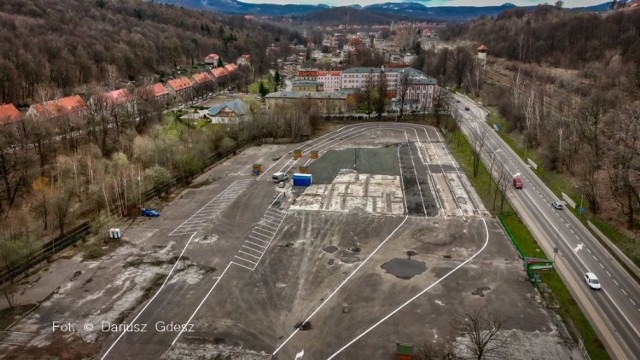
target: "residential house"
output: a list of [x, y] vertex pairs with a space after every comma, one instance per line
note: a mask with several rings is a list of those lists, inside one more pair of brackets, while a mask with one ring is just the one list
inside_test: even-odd
[[243, 65], [251, 65], [250, 62], [250, 55], [248, 54], [243, 54], [238, 58], [236, 62], [238, 66]]
[[21, 115], [17, 108], [12, 104], [2, 104], [0, 107], [0, 125], [4, 125], [12, 123], [21, 119]]
[[206, 72], [201, 72], [192, 75], [193, 82], [196, 92], [198, 96], [214, 90], [215, 85], [214, 76]]
[[212, 69], [211, 72], [215, 80], [219, 80], [228, 75], [228, 73], [223, 66], [218, 68]]
[[218, 66], [219, 60], [220, 58], [218, 54], [213, 53], [208, 55], [207, 55], [204, 60], [205, 66], [212, 67], [210, 68], [215, 68]]
[[218, 104], [211, 107], [208, 115], [212, 123], [219, 124], [233, 124], [247, 119], [249, 115], [249, 110], [246, 104], [241, 99], [237, 99], [232, 101]]
[[100, 111], [109, 111], [128, 112], [132, 114], [136, 112], [136, 106], [135, 99], [127, 89], [118, 89], [101, 94], [93, 95], [88, 102], [92, 109]]
[[238, 69], [238, 66], [235, 64], [231, 63], [223, 66], [223, 67], [228, 74], [232, 74], [234, 72]]
[[151, 85], [150, 85], [137, 90], [137, 93], [140, 98], [144, 100], [153, 100], [159, 102], [157, 103], [162, 103], [166, 104], [168, 102], [170, 93], [165, 86], [161, 83], [156, 83]]
[[319, 92], [323, 91], [323, 83], [318, 81], [312, 80], [296, 80], [292, 82], [292, 91], [297, 92]]
[[27, 116], [51, 119], [54, 119], [64, 115], [78, 115], [84, 113], [87, 108], [86, 102], [78, 95], [71, 96], [35, 104], [31, 105], [27, 112]]
[[347, 107], [347, 94], [342, 92], [304, 92], [280, 91], [266, 95], [265, 100], [267, 109], [273, 109], [284, 105], [301, 103], [307, 109], [315, 105], [320, 113], [325, 115], [346, 113]]
[[167, 83], [169, 92], [176, 97], [181, 97], [187, 99], [191, 98], [193, 94], [193, 83], [185, 76], [179, 78], [170, 80]]

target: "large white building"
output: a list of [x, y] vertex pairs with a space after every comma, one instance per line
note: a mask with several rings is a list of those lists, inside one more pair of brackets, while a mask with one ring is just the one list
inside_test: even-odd
[[[401, 94], [404, 89], [405, 95], [404, 110], [430, 110], [433, 105], [433, 99], [436, 83], [435, 79], [427, 77], [419, 70], [409, 67], [383, 67], [379, 68], [375, 67], [354, 67], [341, 71], [320, 71], [316, 69], [302, 69], [298, 71], [296, 78], [306, 80], [313, 79], [323, 84], [324, 91], [335, 91], [353, 89], [364, 91], [369, 83], [376, 84], [383, 75], [386, 79], [388, 96], [392, 98], [392, 108], [399, 109]], [[404, 76], [408, 77], [406, 83], [401, 86], [401, 80]]]
[[[405, 100], [403, 106], [405, 110], [428, 110], [432, 108], [436, 83], [435, 79], [427, 77], [420, 71], [411, 67], [395, 68], [355, 67], [342, 71], [341, 84], [341, 89], [356, 89], [365, 90], [368, 83], [377, 83], [383, 74], [386, 78], [388, 93], [393, 94], [392, 107], [398, 109], [400, 105], [402, 92], [406, 90]], [[406, 76], [408, 81], [403, 86], [401, 83], [402, 76]]]
[[318, 71], [317, 81], [323, 83], [323, 87], [324, 91], [336, 91], [341, 90], [341, 71]]

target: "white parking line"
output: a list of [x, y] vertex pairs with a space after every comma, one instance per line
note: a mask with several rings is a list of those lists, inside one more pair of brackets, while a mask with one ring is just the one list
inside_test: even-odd
[[489, 239], [489, 232], [485, 219], [483, 218], [486, 234], [485, 242], [481, 249], [469, 258], [457, 266], [442, 277], [414, 296], [401, 305], [359, 335], [326, 359], [328, 360], [332, 359], [348, 347], [385, 321], [392, 316], [418, 298], [462, 267], [472, 260], [482, 252], [487, 247]]
[[236, 255], [234, 257], [236, 258], [244, 261], [255, 265], [256, 263], [254, 261], [248, 260], [244, 258], [240, 257]]
[[263, 251], [256, 249], [255, 249], [245, 245], [242, 245], [243, 248], [253, 251], [260, 253]]
[[[355, 270], [350, 273], [347, 277], [307, 318], [303, 323], [308, 322], [324, 305], [328, 303], [331, 298], [357, 273], [359, 269], [363, 267], [373, 255], [375, 255], [380, 248], [405, 224], [408, 218], [406, 214], [403, 220], [364, 260], [357, 266]], [[281, 345], [276, 348], [272, 355], [276, 355], [279, 350], [291, 340], [300, 329], [296, 328], [293, 332]]]
[[243, 251], [244, 250], [238, 250], [238, 252], [249, 256], [253, 257], [257, 259], [259, 259], [259, 256], [254, 255]]
[[[129, 324], [133, 325], [146, 309], [156, 298], [165, 286], [171, 277], [178, 263], [181, 259], [192, 240], [197, 232], [194, 232], [189, 239], [185, 245], [182, 251], [160, 287], [156, 292], [140, 311], [133, 319]], [[109, 353], [118, 342], [127, 332], [123, 330], [120, 334], [107, 350], [102, 357], [101, 360], [105, 359]], [[223, 273], [220, 277], [225, 274]], [[191, 319], [189, 319], [188, 324]]]
[[[195, 310], [185, 324], [190, 324], [193, 318], [213, 291], [222, 278], [225, 274], [231, 265], [231, 263], [229, 263], [222, 273], [212, 286], [208, 292]], [[181, 335], [182, 333], [185, 329], [184, 325], [181, 330], [171, 344], [171, 346], [174, 346], [176, 342]], [[127, 332], [122, 332], [123, 335]]]
[[626, 296], [627, 296], [627, 294], [623, 288], [621, 288], [622, 293]]
[[256, 243], [252, 242], [248, 240], [244, 241], [249, 244], [251, 244], [259, 247], [264, 249], [268, 248], [266, 246], [260, 245]]
[[253, 236], [252, 235], [251, 233], [248, 237], [260, 242], [267, 243], [268, 243], [268, 242]]

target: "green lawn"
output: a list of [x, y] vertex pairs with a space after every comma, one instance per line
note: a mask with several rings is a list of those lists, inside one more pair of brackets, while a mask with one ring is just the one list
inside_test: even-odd
[[[557, 273], [551, 272], [541, 275], [541, 279], [549, 288], [560, 307], [556, 311], [567, 323], [567, 320], [573, 324], [584, 341], [587, 350], [592, 359], [606, 359], [610, 358], [595, 332]], [[477, 177], [472, 177], [472, 165], [473, 157], [470, 145], [464, 137], [458, 133], [449, 138], [449, 147], [457, 161], [462, 167], [487, 208], [495, 215], [498, 210], [492, 210], [493, 196], [493, 191], [496, 187], [487, 170], [481, 162]], [[507, 201], [501, 214], [506, 225], [526, 255], [530, 257], [545, 258], [546, 256], [530, 232], [513, 210]], [[571, 326], [566, 327], [577, 342], [576, 334], [571, 330]], [[500, 193], [496, 200], [496, 209], [499, 209]], [[491, 191], [488, 190], [491, 183]]]

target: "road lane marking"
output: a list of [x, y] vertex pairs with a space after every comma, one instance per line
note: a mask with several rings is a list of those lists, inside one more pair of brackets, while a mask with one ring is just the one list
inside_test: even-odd
[[[640, 338], [640, 334], [633, 324], [632, 323], [624, 313], [613, 299], [609, 296], [607, 292], [604, 292], [605, 296], [607, 296], [611, 302], [617, 309], [622, 316], [634, 332], [635, 332], [636, 336]], [[625, 291], [623, 290], [622, 290], [623, 292]]]

